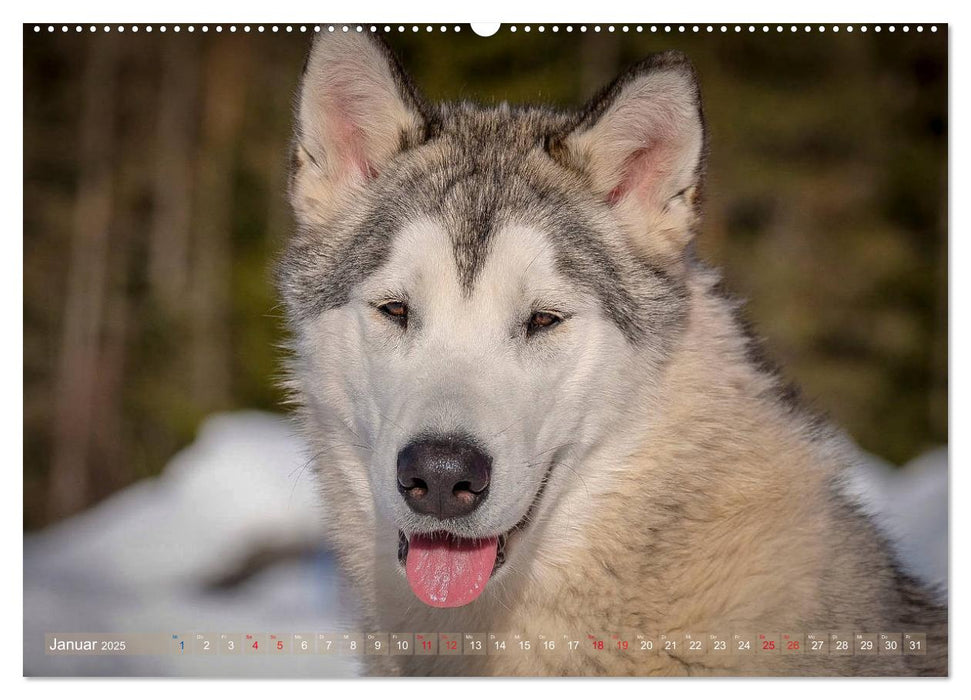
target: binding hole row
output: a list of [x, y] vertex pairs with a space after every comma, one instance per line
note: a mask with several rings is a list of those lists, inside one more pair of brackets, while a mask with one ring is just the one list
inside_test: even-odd
[[[594, 32], [649, 33], [746, 33], [820, 32], [847, 33], [872, 31], [878, 33], [883, 31], [908, 33], [913, 30], [921, 34], [926, 29], [933, 33], [938, 31], [937, 25], [814, 25], [765, 25], [508, 25], [505, 29], [510, 32], [544, 33], [548, 30], [552, 33]], [[34, 33], [55, 33], [59, 28], [62, 33], [75, 32], [112, 32], [151, 33], [156, 30], [160, 33], [201, 32], [285, 33], [331, 32], [340, 31], [399, 33], [426, 33], [451, 31], [458, 33], [462, 31], [461, 25], [237, 25], [227, 25], [45, 25], [33, 25]]]

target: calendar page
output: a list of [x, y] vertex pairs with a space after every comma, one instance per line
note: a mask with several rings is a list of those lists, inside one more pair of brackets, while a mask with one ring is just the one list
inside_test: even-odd
[[944, 23], [657, 23], [643, 7], [627, 23], [31, 23], [23, 24], [24, 578], [23, 674], [30, 677], [687, 676], [948, 676], [948, 25]]

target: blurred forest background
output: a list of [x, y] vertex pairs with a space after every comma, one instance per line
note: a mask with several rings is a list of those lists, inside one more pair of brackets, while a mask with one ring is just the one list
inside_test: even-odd
[[[118, 31], [34, 33], [32, 25], [24, 28], [24, 525], [32, 530], [82, 509], [135, 480], [158, 473], [177, 450], [191, 442], [204, 415], [240, 407], [282, 411], [277, 383], [283, 325], [272, 285], [272, 263], [292, 224], [284, 193], [292, 101], [309, 38], [298, 32], [200, 32]], [[898, 464], [947, 441], [947, 85], [947, 32], [795, 32], [666, 35], [615, 31], [502, 31], [488, 39], [437, 27], [388, 37], [429, 98], [581, 104], [624, 66], [653, 51], [678, 47], [691, 57], [700, 73], [711, 137], [706, 219], [700, 244], [706, 259], [724, 268], [730, 287], [749, 300], [749, 315], [790, 378], [798, 381], [817, 408], [827, 411], [866, 449]]]

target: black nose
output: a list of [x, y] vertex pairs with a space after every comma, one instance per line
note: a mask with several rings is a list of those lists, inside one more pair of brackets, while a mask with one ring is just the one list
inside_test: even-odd
[[397, 459], [397, 478], [399, 490], [412, 510], [442, 519], [464, 516], [474, 511], [486, 497], [490, 480], [491, 458], [466, 439], [446, 437], [420, 440], [412, 443], [399, 452]]

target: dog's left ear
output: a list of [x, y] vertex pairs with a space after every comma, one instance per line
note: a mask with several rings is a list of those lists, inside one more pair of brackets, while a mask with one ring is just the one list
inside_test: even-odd
[[626, 72], [589, 104], [574, 127], [566, 134], [550, 140], [548, 150], [553, 157], [564, 165], [581, 173], [597, 195], [611, 207], [638, 246], [653, 253], [671, 256], [679, 255], [692, 236], [697, 221], [706, 146], [706, 138], [699, 87], [693, 67], [683, 53], [671, 51], [652, 56]]

